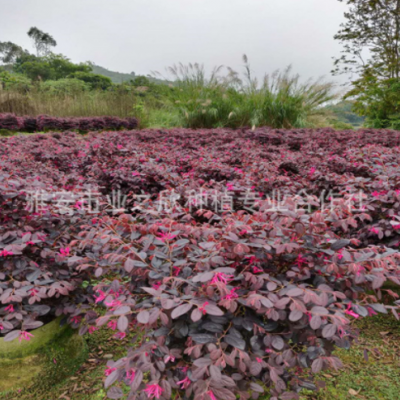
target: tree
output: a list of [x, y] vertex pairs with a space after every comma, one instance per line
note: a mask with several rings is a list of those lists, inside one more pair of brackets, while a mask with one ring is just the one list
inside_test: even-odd
[[51, 53], [44, 57], [37, 57], [33, 55], [25, 55], [17, 60], [14, 66], [14, 71], [24, 74], [33, 80], [56, 80], [65, 78], [74, 73], [79, 71], [86, 72], [91, 72], [91, 67], [86, 64], [74, 64], [66, 56]]
[[140, 75], [138, 76], [137, 76], [132, 80], [131, 81], [134, 86], [139, 87], [148, 87], [152, 84], [151, 83], [148, 77]]
[[25, 53], [28, 53], [16, 44], [11, 42], [0, 42], [0, 61], [4, 63], [5, 64], [12, 64], [15, 62], [17, 58], [21, 56]]
[[39, 80], [43, 81], [55, 79], [55, 71], [48, 62], [40, 58], [35, 58], [33, 59], [29, 58], [20, 63], [16, 64], [13, 69], [15, 72], [23, 74], [29, 78], [30, 80], [35, 81]]
[[89, 84], [92, 89], [99, 89], [103, 90], [108, 89], [111, 85], [112, 87], [112, 80], [108, 77], [101, 75], [83, 71], [77, 71], [68, 76], [70, 77], [68, 78], [73, 78], [78, 79], [88, 84]]
[[85, 63], [75, 64], [72, 62], [65, 56], [61, 54], [55, 54], [51, 53], [44, 58], [50, 65], [54, 69], [55, 75], [54, 79], [56, 80], [68, 77], [70, 75], [76, 72], [91, 72], [91, 67]]
[[356, 72], [361, 74], [367, 71], [371, 74], [384, 78], [400, 78], [400, 0], [338, 0], [345, 1], [351, 6], [349, 12], [345, 13], [346, 22], [341, 25], [341, 30], [335, 35], [335, 39], [344, 44], [343, 56], [335, 61], [335, 73], [344, 72]]
[[33, 40], [34, 46], [36, 49], [37, 56], [44, 56], [50, 54], [50, 47], [54, 47], [58, 44], [53, 37], [49, 34], [42, 31], [35, 27], [31, 27], [27, 34]]
[[[342, 24], [339, 32], [335, 35], [335, 39], [344, 45], [343, 53], [341, 57], [335, 60], [334, 74], [345, 73], [351, 73], [355, 77], [352, 81], [352, 89], [344, 98], [354, 98], [355, 109], [359, 114], [367, 117], [367, 124], [374, 127], [390, 127], [397, 126], [398, 122], [392, 122], [400, 119], [400, 94], [397, 90], [400, 79], [400, 0], [338, 0], [346, 1], [350, 8], [345, 14], [346, 22]], [[384, 106], [379, 105], [379, 99], [384, 100]], [[379, 111], [375, 110], [378, 105]]]
[[400, 130], [400, 79], [396, 78], [392, 78], [380, 80], [374, 76], [366, 75], [363, 78], [355, 82], [352, 90], [348, 93], [347, 98], [352, 96], [356, 98], [353, 109], [359, 114], [367, 117], [366, 125], [377, 129], [386, 128]]

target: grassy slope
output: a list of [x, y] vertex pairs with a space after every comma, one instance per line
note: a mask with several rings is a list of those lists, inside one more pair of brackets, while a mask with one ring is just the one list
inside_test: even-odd
[[93, 65], [93, 71], [91, 71], [95, 74], [99, 74], [110, 78], [115, 84], [119, 84], [123, 82], [129, 82], [130, 80], [134, 80], [136, 75], [132, 72], [133, 73], [123, 73], [109, 70], [106, 68], [97, 65]]

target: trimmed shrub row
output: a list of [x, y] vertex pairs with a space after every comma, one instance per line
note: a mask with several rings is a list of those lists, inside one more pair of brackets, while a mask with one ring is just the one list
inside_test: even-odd
[[77, 130], [86, 132], [90, 131], [111, 130], [119, 130], [123, 129], [128, 130], [136, 129], [138, 125], [138, 120], [132, 117], [123, 119], [116, 117], [107, 116], [103, 117], [94, 117], [68, 118], [54, 117], [46, 115], [40, 115], [36, 117], [21, 117], [8, 113], [6, 114], [0, 114], [0, 129], [5, 129], [11, 131], [22, 131], [29, 132], [54, 130], [59, 131]]

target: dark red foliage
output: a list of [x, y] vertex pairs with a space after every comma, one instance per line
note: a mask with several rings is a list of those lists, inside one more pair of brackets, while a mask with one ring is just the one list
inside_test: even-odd
[[25, 132], [35, 132], [37, 129], [37, 119], [34, 117], [24, 117], [23, 120], [23, 126], [19, 128], [21, 130]]
[[106, 130], [118, 130], [125, 129], [130, 130], [138, 128], [138, 120], [132, 117], [123, 119], [115, 117], [65, 118], [46, 116], [48, 115], [40, 115], [37, 117], [18, 117], [13, 114], [0, 114], [0, 129], [6, 129], [12, 131], [23, 131], [27, 132], [44, 131], [48, 131], [52, 130], [59, 131], [77, 130], [84, 132]]
[[4, 129], [12, 131], [16, 131], [21, 129], [23, 126], [23, 122], [21, 118], [14, 115], [14, 114], [7, 113], [5, 114], [0, 114], [0, 129]]
[[[170, 399], [172, 389], [196, 400], [229, 400], [254, 398], [269, 390], [273, 399], [297, 399], [301, 388], [316, 389], [312, 374], [328, 368], [340, 369], [341, 361], [331, 354], [335, 347], [349, 348], [356, 335], [349, 322], [353, 319], [390, 311], [398, 319], [398, 295], [385, 286], [388, 281], [400, 286], [399, 252], [400, 236], [400, 132], [366, 130], [338, 132], [331, 130], [189, 130], [178, 129], [96, 134], [81, 137], [70, 133], [1, 139], [0, 155], [1, 223], [0, 240], [1, 294], [0, 324], [10, 340], [44, 321], [43, 316], [63, 314], [83, 333], [105, 326], [116, 331], [115, 338], [123, 338], [129, 330], [142, 330], [141, 342], [119, 360], [109, 362], [105, 384], [110, 398], [122, 398], [122, 391], [112, 383], [122, 380], [132, 388], [128, 399]], [[78, 195], [89, 188], [98, 193], [98, 213], [89, 215], [81, 201], [73, 203], [71, 213], [61, 215], [55, 204], [48, 200], [45, 210], [35, 213], [24, 210], [27, 192], [42, 189], [54, 194], [64, 190]], [[109, 204], [112, 189], [125, 197], [122, 205]], [[92, 308], [93, 302], [106, 308], [105, 314], [97, 317]], [[31, 309], [39, 304], [47, 309]]]

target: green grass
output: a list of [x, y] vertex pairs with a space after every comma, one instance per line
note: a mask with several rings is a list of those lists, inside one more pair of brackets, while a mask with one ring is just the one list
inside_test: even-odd
[[[355, 345], [348, 351], [341, 349], [334, 353], [343, 361], [344, 369], [337, 372], [327, 371], [321, 372], [317, 377], [326, 382], [326, 388], [317, 393], [303, 392], [302, 400], [348, 400], [352, 399], [369, 400], [398, 400], [400, 396], [400, 323], [391, 316], [379, 316], [363, 319], [354, 325], [363, 332], [360, 336], [359, 343]], [[368, 362], [364, 358], [364, 348], [368, 348]]]
[[13, 136], [15, 133], [6, 129], [0, 129], [0, 137], [6, 137]]

